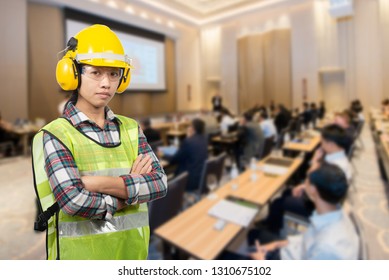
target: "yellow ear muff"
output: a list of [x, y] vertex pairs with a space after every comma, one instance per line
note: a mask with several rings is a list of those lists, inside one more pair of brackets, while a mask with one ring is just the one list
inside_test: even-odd
[[129, 84], [131, 79], [131, 75], [130, 68], [128, 68], [124, 69], [124, 71], [123, 76], [117, 90], [117, 93], [121, 93], [125, 91], [127, 88]]
[[56, 79], [61, 88], [66, 91], [72, 91], [77, 89], [79, 84], [79, 75], [77, 67], [73, 60], [69, 57], [64, 56], [57, 64], [56, 71]]

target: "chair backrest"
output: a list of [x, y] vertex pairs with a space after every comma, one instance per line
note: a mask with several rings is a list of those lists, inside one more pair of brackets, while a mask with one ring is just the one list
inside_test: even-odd
[[349, 211], [348, 215], [354, 226], [357, 234], [359, 238], [359, 246], [358, 259], [361, 260], [367, 260], [368, 258], [368, 249], [363, 228], [361, 224], [352, 211]]
[[217, 177], [217, 182], [220, 183], [222, 177], [225, 164], [225, 161], [227, 157], [227, 153], [225, 152], [223, 152], [216, 157], [217, 159], [218, 167], [217, 174], [216, 179]]
[[168, 182], [168, 190], [167, 195], [163, 198], [153, 201], [149, 203], [149, 219], [150, 231], [152, 234], [155, 229], [175, 216], [183, 209], [184, 198], [184, 194], [187, 183], [188, 177], [188, 172], [183, 172], [169, 181]]
[[212, 175], [216, 177], [217, 181], [219, 182], [218, 178], [219, 170], [219, 161], [217, 157], [213, 157], [207, 159], [204, 165], [201, 176], [198, 190], [197, 191], [198, 197], [199, 199], [202, 194], [205, 194], [209, 192], [209, 190], [207, 184], [207, 180], [208, 176]]
[[350, 162], [352, 161], [354, 154], [356, 146], [356, 142], [355, 139], [351, 145], [350, 145], [348, 150], [347, 152], [347, 156]]
[[265, 139], [264, 146], [262, 154], [260, 158], [261, 159], [262, 159], [268, 156], [271, 152], [274, 146], [274, 136], [266, 138]]

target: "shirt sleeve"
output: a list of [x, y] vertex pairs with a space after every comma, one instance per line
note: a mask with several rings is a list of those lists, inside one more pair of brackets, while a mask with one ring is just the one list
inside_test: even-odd
[[61, 209], [68, 215], [94, 219], [111, 219], [117, 209], [118, 200], [114, 197], [105, 194], [90, 192], [83, 187], [80, 174], [73, 157], [69, 150], [59, 141], [50, 134], [45, 132], [43, 137], [44, 147], [45, 170], [49, 180], [55, 198]]
[[161, 198], [165, 196], [167, 192], [167, 177], [156, 156], [147, 142], [146, 138], [141, 128], [138, 127], [139, 134], [138, 147], [138, 155], [149, 155], [152, 159], [152, 172], [145, 174], [133, 174], [121, 175], [128, 190], [128, 198], [125, 202], [130, 205], [140, 203], [144, 203]]

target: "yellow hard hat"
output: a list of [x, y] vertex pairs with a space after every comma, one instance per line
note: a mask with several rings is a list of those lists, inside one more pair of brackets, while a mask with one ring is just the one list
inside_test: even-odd
[[104, 25], [95, 24], [82, 30], [76, 35], [69, 40], [64, 57], [57, 63], [56, 75], [57, 81], [63, 90], [74, 90], [78, 88], [80, 84], [79, 70], [77, 65], [82, 64], [86, 64], [94, 66], [112, 67], [123, 68], [123, 75], [116, 92], [121, 93], [129, 86], [131, 76], [130, 73], [130, 60], [125, 53], [122, 45], [118, 37], [111, 29]]

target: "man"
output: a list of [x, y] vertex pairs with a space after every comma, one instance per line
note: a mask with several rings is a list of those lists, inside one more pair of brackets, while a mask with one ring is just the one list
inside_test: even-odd
[[152, 128], [151, 126], [151, 122], [149, 118], [144, 118], [141, 122], [140, 124], [144, 134], [145, 135], [148, 142], [151, 143], [161, 140], [161, 136], [159, 131]]
[[171, 165], [176, 164], [177, 166], [176, 175], [180, 174], [188, 170], [189, 174], [187, 187], [187, 191], [194, 191], [198, 189], [200, 181], [201, 173], [206, 160], [208, 156], [208, 141], [204, 133], [205, 127], [205, 123], [201, 120], [196, 118], [192, 120], [191, 125], [187, 129], [187, 137], [182, 143], [178, 150], [174, 155], [169, 161]]
[[256, 241], [256, 252], [251, 254], [251, 258], [259, 260], [265, 259], [267, 255], [276, 258], [278, 250], [280, 259], [285, 260], [291, 259], [298, 260], [335, 260], [339, 259], [348, 260], [354, 260], [358, 258], [359, 244], [359, 240], [353, 224], [348, 216], [339, 205], [343, 200], [347, 193], [348, 185], [346, 177], [343, 171], [335, 165], [323, 163], [318, 167], [309, 173], [307, 184], [305, 186], [305, 191], [309, 198], [314, 203], [315, 211], [310, 218], [310, 225], [304, 234], [289, 237], [285, 240], [276, 241], [260, 246], [258, 241]]
[[142, 131], [134, 120], [114, 114], [107, 105], [117, 92], [121, 93], [128, 87], [130, 80], [130, 65], [121, 43], [116, 34], [105, 25], [93, 25], [82, 30], [69, 40], [64, 57], [58, 62], [56, 72], [57, 81], [63, 90], [74, 91], [63, 113], [63, 117], [55, 120], [38, 132], [33, 141], [33, 161], [35, 189], [40, 201], [40, 208], [45, 212], [38, 222], [38, 229], [44, 228], [45, 218], [52, 216], [48, 221], [46, 246], [48, 259], [147, 259], [149, 238], [147, 202], [163, 197], [167, 191], [167, 178], [155, 155], [152, 151]]
[[215, 95], [212, 98], [213, 111], [216, 112], [220, 112], [222, 108], [222, 98], [218, 90]]
[[[312, 159], [310, 169], [314, 169], [323, 162], [333, 164], [339, 167], [345, 174], [347, 180], [350, 181], [352, 178], [352, 168], [344, 149], [349, 146], [350, 139], [344, 129], [334, 123], [323, 128], [321, 135], [321, 146], [315, 153]], [[281, 197], [277, 199], [270, 205], [269, 214], [265, 222], [270, 230], [278, 234], [283, 225], [283, 216], [286, 211], [295, 213], [301, 216], [307, 217], [310, 216], [313, 210], [313, 205], [307, 201], [305, 195], [304, 197], [305, 182], [290, 190], [285, 191]]]

